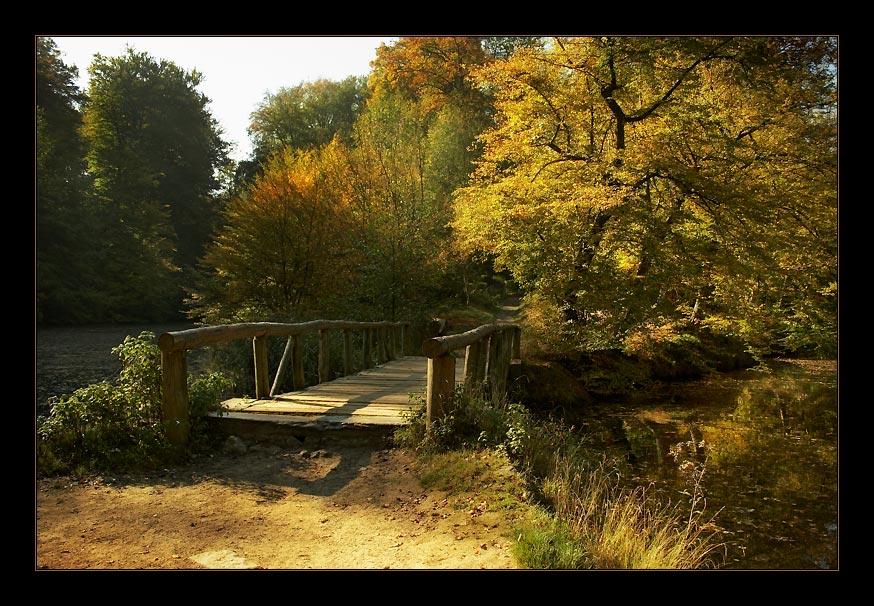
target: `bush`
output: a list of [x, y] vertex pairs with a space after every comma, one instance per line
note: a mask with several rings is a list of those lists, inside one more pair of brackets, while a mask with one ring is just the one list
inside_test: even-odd
[[[178, 458], [183, 453], [168, 443], [164, 434], [161, 394], [161, 379], [160, 350], [154, 343], [154, 333], [144, 332], [137, 337], [129, 336], [112, 352], [120, 358], [122, 368], [116, 382], [101, 382], [76, 390], [73, 395], [51, 398], [49, 415], [37, 417], [37, 470], [40, 475], [75, 472], [123, 471], [138, 468], [152, 468]], [[229, 382], [222, 375], [214, 374], [191, 381], [189, 390], [192, 427], [192, 447], [196, 447], [198, 438], [204, 435], [204, 419], [207, 413], [216, 407]]]

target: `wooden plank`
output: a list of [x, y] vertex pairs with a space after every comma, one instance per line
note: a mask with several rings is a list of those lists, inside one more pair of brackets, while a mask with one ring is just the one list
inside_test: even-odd
[[259, 406], [281, 406], [288, 402], [311, 403], [321, 403], [333, 406], [342, 406], [346, 404], [375, 403], [387, 403], [399, 405], [404, 405], [413, 401], [409, 396], [401, 394], [393, 394], [376, 397], [367, 394], [360, 396], [337, 395], [316, 395], [309, 397], [303, 397], [297, 396], [271, 400], [261, 400], [257, 401]]
[[298, 425], [311, 427], [321, 425], [327, 426], [338, 425], [364, 425], [397, 426], [401, 424], [399, 418], [364, 414], [358, 415], [350, 418], [339, 415], [331, 417], [293, 414], [287, 413], [279, 414], [236, 412], [225, 413], [224, 418], [235, 420], [254, 420], [281, 425]]
[[407, 409], [397, 408], [389, 408], [369, 406], [345, 407], [341, 410], [337, 409], [326, 411], [323, 407], [313, 406], [295, 405], [297, 406], [288, 406], [254, 407], [246, 410], [245, 412], [262, 412], [274, 414], [293, 414], [330, 415], [341, 415], [345, 416], [366, 414], [374, 416], [399, 416], [402, 411]]
[[[298, 417], [312, 422], [316, 419], [331, 423], [342, 423], [347, 418], [357, 424], [373, 423], [401, 425], [406, 422], [403, 413], [416, 408], [419, 404], [413, 396], [424, 396], [427, 385], [427, 358], [419, 356], [408, 356], [384, 363], [356, 374], [338, 378], [330, 382], [314, 385], [302, 390], [276, 395], [271, 399], [234, 398], [224, 402], [223, 407], [229, 414], [235, 413], [287, 418]], [[464, 358], [455, 359], [457, 382], [463, 381]]]
[[418, 393], [414, 392], [384, 393], [365, 392], [354, 394], [336, 392], [332, 393], [327, 393], [323, 392], [302, 394], [298, 393], [290, 394], [270, 400], [259, 400], [259, 403], [289, 401], [312, 401], [335, 402], [339, 403], [348, 402], [405, 402], [411, 400], [411, 396], [415, 396], [424, 394], [424, 390]]

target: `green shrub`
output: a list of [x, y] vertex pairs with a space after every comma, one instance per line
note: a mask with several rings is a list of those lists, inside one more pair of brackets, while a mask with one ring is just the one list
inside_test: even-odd
[[[40, 475], [75, 472], [115, 471], [154, 467], [176, 459], [183, 453], [169, 444], [164, 436], [161, 384], [160, 350], [154, 343], [154, 333], [144, 332], [137, 337], [129, 336], [112, 352], [120, 358], [122, 368], [115, 383], [105, 381], [77, 389], [72, 395], [52, 398], [50, 414], [37, 418], [37, 470]], [[218, 373], [190, 381], [190, 395], [193, 447], [204, 433], [204, 418], [217, 404], [228, 385], [227, 380]]]
[[234, 382], [218, 371], [198, 377], [189, 377], [188, 382], [190, 429], [190, 441], [195, 448], [208, 439], [207, 430], [207, 417], [214, 412], [221, 415], [220, 403], [227, 397], [234, 387]]

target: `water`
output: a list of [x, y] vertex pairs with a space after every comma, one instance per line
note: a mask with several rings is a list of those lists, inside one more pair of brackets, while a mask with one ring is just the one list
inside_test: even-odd
[[784, 361], [769, 363], [771, 372], [748, 371], [731, 373], [706, 380], [666, 386], [621, 402], [603, 403], [589, 408], [573, 421], [616, 461], [624, 482], [631, 486], [648, 486], [664, 501], [688, 504], [695, 493], [705, 497], [705, 519], [715, 514], [714, 523], [723, 530], [718, 538], [725, 543], [718, 565], [728, 569], [838, 569], [838, 410], [836, 362], [832, 361]]
[[187, 323], [159, 324], [110, 324], [63, 328], [39, 328], [36, 332], [35, 363], [35, 378], [36, 409], [38, 414], [45, 414], [48, 410], [47, 402], [50, 397], [72, 394], [76, 389], [105, 380], [111, 381], [117, 378], [120, 367], [119, 359], [112, 353], [112, 349], [121, 344], [128, 335], [136, 337], [145, 331], [153, 333], [156, 338], [164, 332], [182, 330], [194, 326]]

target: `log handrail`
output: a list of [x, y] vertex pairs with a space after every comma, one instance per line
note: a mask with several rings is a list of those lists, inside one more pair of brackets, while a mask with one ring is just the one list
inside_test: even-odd
[[516, 324], [499, 322], [483, 325], [461, 334], [434, 337], [423, 341], [422, 352], [428, 359], [428, 375], [426, 399], [426, 423], [428, 427], [436, 420], [451, 412], [455, 387], [455, 359], [451, 352], [464, 348], [465, 355], [463, 389], [467, 392], [480, 389], [497, 401], [505, 395], [511, 360], [520, 358], [521, 328]]
[[333, 320], [317, 320], [308, 322], [291, 324], [270, 322], [240, 323], [209, 326], [164, 333], [158, 338], [158, 346], [164, 351], [176, 351], [192, 349], [218, 343], [249, 338], [272, 336], [294, 336], [316, 331], [336, 329], [359, 330], [374, 328], [401, 327], [410, 324], [405, 322], [360, 322]]
[[[374, 352], [379, 364], [404, 354], [407, 322], [364, 322], [337, 320], [317, 320], [300, 323], [254, 322], [208, 326], [164, 333], [157, 340], [162, 360], [162, 400], [166, 435], [171, 443], [182, 444], [187, 442], [190, 428], [186, 352], [192, 349], [237, 340], [252, 339], [254, 360], [256, 399], [271, 398], [277, 390], [282, 374], [286, 371], [290, 356], [295, 389], [304, 388], [302, 352], [302, 337], [309, 333], [319, 332], [319, 382], [330, 380], [329, 331], [341, 329], [344, 333], [343, 374], [351, 374], [351, 330], [363, 330], [363, 368], [371, 367]], [[289, 337], [272, 386], [269, 383], [266, 338]], [[376, 352], [372, 351], [375, 340]]]

